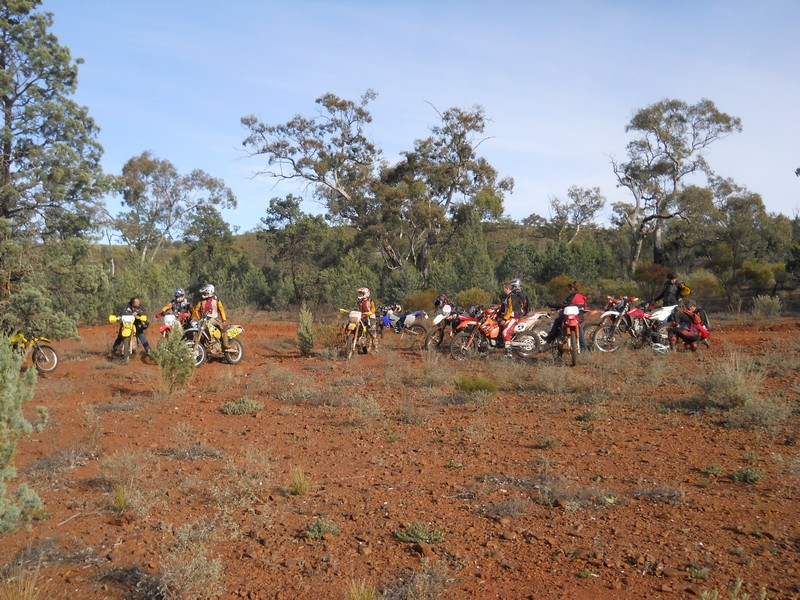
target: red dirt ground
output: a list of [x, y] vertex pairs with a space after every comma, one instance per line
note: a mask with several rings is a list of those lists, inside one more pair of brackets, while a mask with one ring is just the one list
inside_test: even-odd
[[[3, 536], [0, 554], [7, 578], [16, 566], [35, 573], [35, 584], [54, 598], [152, 598], [160, 577], [180, 563], [166, 559], [183, 525], [194, 523], [205, 532], [189, 542], [189, 556], [220, 559], [219, 595], [224, 598], [343, 598], [350, 583], [360, 581], [401, 597], [488, 598], [670, 598], [716, 590], [727, 599], [729, 584], [739, 578], [753, 598], [763, 587], [769, 598], [800, 597], [800, 522], [798, 518], [800, 406], [800, 322], [787, 320], [753, 325], [722, 324], [713, 335], [711, 348], [659, 357], [644, 350], [590, 355], [574, 369], [541, 361], [530, 363], [492, 358], [466, 363], [406, 350], [397, 336], [385, 338], [378, 353], [346, 361], [327, 352], [303, 359], [295, 347], [295, 324], [285, 322], [245, 323], [246, 358], [238, 367], [214, 362], [198, 368], [186, 389], [167, 400], [159, 399], [159, 367], [139, 359], [123, 366], [104, 357], [116, 332], [111, 326], [81, 328], [81, 339], [57, 343], [62, 361], [55, 373], [41, 377], [26, 412], [33, 421], [38, 404], [50, 410], [51, 426], [18, 443], [18, 477], [39, 492], [49, 516]], [[760, 398], [792, 409], [790, 415], [770, 431], [723, 427], [721, 411], [688, 411], [700, 392], [696, 378], [730, 364], [738, 357], [754, 361], [764, 379]], [[439, 532], [444, 540], [421, 545], [399, 541], [395, 533], [416, 522]], [[455, 388], [459, 375], [493, 377], [501, 386], [496, 393], [468, 393]], [[220, 406], [243, 396], [261, 403], [264, 409], [250, 415], [224, 415]], [[305, 529], [321, 517], [341, 530], [318, 541], [310, 540]], [[312, 484], [306, 496], [292, 495], [289, 483], [300, 468]], [[750, 466], [762, 475], [755, 483], [736, 482], [729, 475]], [[184, 597], [213, 593], [212, 580]], [[418, 595], [408, 595], [413, 574]], [[114, 511], [127, 495], [130, 507]]]

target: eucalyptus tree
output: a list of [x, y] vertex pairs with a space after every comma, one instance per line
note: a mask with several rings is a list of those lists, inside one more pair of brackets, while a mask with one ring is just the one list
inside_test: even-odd
[[[102, 149], [97, 140], [98, 129], [87, 110], [72, 98], [77, 88], [79, 59], [74, 61], [68, 48], [60, 45], [52, 31], [53, 14], [38, 10], [41, 0], [0, 1], [0, 110], [3, 116], [0, 131], [0, 220], [12, 225], [0, 229], [0, 236], [17, 242], [82, 235], [90, 228], [99, 197], [108, 189], [109, 179], [103, 175], [100, 163]], [[0, 266], [4, 281], [19, 280], [23, 273], [8, 273], [16, 267], [1, 261]], [[10, 294], [10, 287], [4, 284], [0, 290], [0, 300]]]
[[231, 208], [236, 206], [236, 199], [232, 191], [222, 181], [197, 168], [186, 175], [181, 175], [170, 161], [155, 157], [148, 151], [129, 159], [123, 167], [122, 174], [118, 181], [118, 192], [122, 194], [123, 204], [127, 208], [116, 217], [114, 225], [129, 248], [137, 253], [142, 261], [153, 261], [165, 242], [180, 238], [200, 210], [206, 208]]
[[614, 205], [615, 221], [628, 232], [631, 248], [628, 267], [630, 276], [635, 271], [645, 238], [652, 234], [654, 262], [662, 264], [667, 260], [664, 251], [664, 231], [668, 222], [674, 218], [690, 218], [685, 207], [675, 206], [681, 190], [688, 183], [697, 183], [697, 179], [707, 179], [714, 174], [704, 155], [710, 145], [733, 132], [741, 131], [741, 120], [718, 110], [712, 101], [705, 99], [692, 105], [680, 100], [666, 99], [637, 111], [625, 129], [638, 136], [627, 144], [628, 162], [618, 162], [612, 158], [612, 167], [620, 187], [628, 188], [633, 202], [619, 202]]
[[330, 221], [353, 226], [362, 238], [375, 243], [382, 251], [388, 269], [400, 269], [406, 261], [413, 263], [425, 278], [429, 250], [449, 227], [455, 206], [462, 202], [471, 202], [484, 216], [501, 216], [503, 194], [513, 188], [513, 179], [498, 180], [496, 172], [485, 159], [477, 155], [477, 148], [482, 142], [486, 119], [482, 108], [476, 106], [473, 110], [452, 109], [440, 114], [441, 123], [432, 128], [430, 136], [415, 143], [414, 150], [403, 153], [404, 159], [390, 167], [383, 158], [382, 151], [369, 139], [366, 129], [373, 119], [367, 107], [378, 95], [370, 89], [356, 103], [329, 93], [317, 98], [318, 114], [313, 117], [296, 116], [284, 124], [268, 125], [253, 116], [244, 117], [241, 122], [249, 132], [243, 144], [251, 156], [266, 156], [266, 165], [258, 173], [278, 179], [299, 181], [309, 186], [314, 196], [326, 206]]
[[597, 214], [605, 205], [606, 199], [598, 187], [590, 189], [577, 186], [571, 186], [567, 193], [568, 200], [563, 200], [557, 197], [550, 200], [550, 208], [551, 214], [550, 219], [545, 222], [544, 229], [549, 237], [558, 243], [564, 242], [569, 246], [575, 241], [580, 233], [593, 223]]

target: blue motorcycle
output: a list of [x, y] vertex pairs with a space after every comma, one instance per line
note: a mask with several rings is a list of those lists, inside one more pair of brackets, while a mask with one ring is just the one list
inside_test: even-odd
[[384, 332], [387, 329], [393, 333], [400, 335], [402, 339], [408, 339], [410, 349], [419, 350], [423, 348], [427, 334], [427, 328], [423, 321], [429, 319], [426, 311], [420, 310], [410, 313], [402, 313], [402, 308], [399, 304], [382, 308], [378, 324], [379, 335], [383, 338]]

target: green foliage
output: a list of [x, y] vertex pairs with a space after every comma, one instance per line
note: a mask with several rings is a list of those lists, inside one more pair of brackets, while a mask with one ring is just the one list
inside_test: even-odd
[[418, 521], [410, 524], [406, 524], [405, 528], [401, 530], [395, 531], [394, 535], [399, 540], [403, 542], [411, 542], [415, 543], [422, 542], [431, 544], [432, 543], [442, 542], [444, 539], [438, 529], [434, 528], [423, 522]]
[[193, 375], [195, 370], [195, 363], [191, 350], [185, 342], [181, 325], [176, 320], [170, 333], [159, 341], [158, 347], [151, 352], [151, 356], [158, 366], [161, 380], [161, 391], [163, 399], [169, 399], [176, 392], [186, 386]]
[[465, 307], [476, 305], [481, 305], [485, 306], [489, 305], [491, 298], [490, 293], [481, 288], [474, 287], [461, 291], [455, 295], [454, 300], [457, 305]]
[[730, 474], [730, 477], [734, 482], [751, 484], [757, 482], [761, 479], [762, 475], [759, 469], [751, 467], [745, 467]]
[[500, 385], [494, 380], [480, 375], [470, 376], [463, 375], [465, 376], [460, 376], [455, 379], [455, 386], [457, 390], [469, 392], [480, 391], [494, 393], [498, 391]]
[[54, 308], [48, 293], [41, 288], [31, 284], [23, 284], [18, 291], [10, 296], [0, 319], [1, 326], [8, 331], [22, 331], [28, 336], [42, 336], [58, 339], [77, 337], [77, 331], [73, 321], [62, 312], [58, 311]]
[[360, 287], [369, 287], [373, 292], [373, 299], [376, 295], [375, 292], [378, 281], [377, 274], [366, 265], [359, 252], [355, 251], [350, 251], [337, 266], [323, 270], [320, 276], [324, 289], [325, 297], [336, 307], [350, 307], [355, 305], [357, 300], [356, 290]]
[[340, 528], [334, 523], [323, 518], [319, 518], [307, 526], [306, 531], [306, 537], [312, 540], [318, 541], [324, 539], [328, 536], [335, 536], [340, 534]]
[[254, 414], [264, 408], [264, 405], [259, 402], [253, 400], [246, 396], [244, 396], [232, 401], [227, 402], [219, 409], [223, 414], [230, 415]]
[[[422, 286], [422, 279], [418, 271], [413, 265], [406, 263], [402, 268], [393, 270], [382, 286], [382, 297], [387, 304], [404, 300], [420, 290]], [[427, 307], [419, 307], [424, 310]]]
[[311, 312], [304, 302], [301, 307], [297, 335], [297, 343], [302, 356], [309, 356], [314, 346], [314, 339], [313, 316]]
[[14, 461], [17, 441], [20, 437], [29, 435], [34, 428], [26, 419], [22, 410], [23, 404], [32, 398], [36, 382], [36, 370], [31, 368], [21, 371], [23, 356], [13, 351], [5, 335], [0, 335], [0, 378], [3, 382], [0, 393], [0, 533], [6, 532], [16, 527], [20, 521], [43, 516], [43, 505], [35, 492], [23, 484], [12, 491], [8, 485], [16, 476]]
[[440, 292], [434, 289], [428, 289], [415, 292], [405, 297], [402, 302], [403, 307], [409, 311], [420, 310], [430, 311], [433, 307], [433, 303]]
[[448, 247], [453, 268], [457, 277], [457, 281], [454, 290], [463, 290], [475, 287], [481, 287], [486, 290], [494, 287], [494, 274], [493, 263], [489, 254], [478, 212], [464, 207], [457, 219], [456, 232]]
[[514, 239], [507, 245], [496, 270], [497, 281], [505, 282], [517, 277], [521, 279], [524, 285], [527, 281], [532, 281], [539, 276], [541, 270], [539, 266], [540, 260], [538, 247], [526, 239]]
[[0, 180], [3, 184], [0, 194], [0, 217], [14, 222], [14, 236], [24, 240], [39, 232], [46, 237], [69, 237], [83, 234], [93, 228], [97, 199], [107, 190], [110, 182], [103, 176], [100, 164], [102, 149], [97, 140], [98, 129], [85, 108], [79, 105], [71, 98], [76, 92], [79, 61], [73, 61], [68, 49], [60, 44], [51, 31], [54, 19], [51, 13], [34, 10], [41, 4], [40, 0], [30, 0], [21, 2], [3, 2], [0, 7], [0, 53], [3, 57], [3, 76], [0, 82], [0, 94], [4, 99], [3, 122], [0, 131]]
[[754, 299], [752, 312], [754, 316], [761, 318], [774, 318], [780, 316], [782, 309], [781, 299], [776, 296], [759, 295]]
[[142, 260], [152, 262], [167, 241], [182, 235], [185, 229], [191, 227], [194, 215], [201, 211], [214, 212], [217, 206], [230, 209], [236, 206], [236, 200], [231, 190], [225, 186], [223, 181], [212, 177], [198, 168], [185, 175], [181, 175], [170, 161], [156, 158], [148, 150], [140, 155], [129, 159], [123, 167], [118, 183], [124, 205], [129, 209], [116, 217], [115, 226], [131, 249], [136, 251]]

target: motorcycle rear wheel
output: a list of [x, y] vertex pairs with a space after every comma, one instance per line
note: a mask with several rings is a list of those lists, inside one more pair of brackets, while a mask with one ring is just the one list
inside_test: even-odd
[[[470, 343], [470, 333], [464, 332], [460, 332], [454, 336], [450, 346], [451, 356], [456, 360], [465, 360], [473, 358], [477, 355], [477, 344], [478, 340], [476, 335]], [[471, 345], [467, 346], [468, 342]]]
[[32, 359], [37, 370], [41, 373], [49, 373], [55, 370], [58, 364], [58, 356], [54, 348], [48, 345], [38, 344], [33, 348]]
[[425, 345], [425, 341], [427, 337], [427, 329], [421, 324], [415, 323], [404, 329], [403, 334], [409, 338], [409, 348], [412, 350], [418, 351], [423, 349]]
[[229, 339], [229, 349], [236, 350], [236, 352], [224, 352], [225, 360], [228, 364], [235, 365], [239, 364], [244, 359], [244, 350], [243, 343], [237, 339]]
[[436, 327], [428, 332], [425, 339], [423, 348], [427, 350], [440, 350], [444, 344], [445, 334], [443, 327]]
[[578, 341], [578, 337], [577, 333], [574, 329], [570, 331], [570, 340], [571, 362], [571, 366], [574, 367], [577, 365], [578, 354], [579, 350]]
[[514, 354], [523, 359], [529, 359], [536, 355], [538, 351], [539, 341], [536, 335], [532, 332], [526, 331], [526, 332], [518, 334], [512, 337], [512, 350]]

